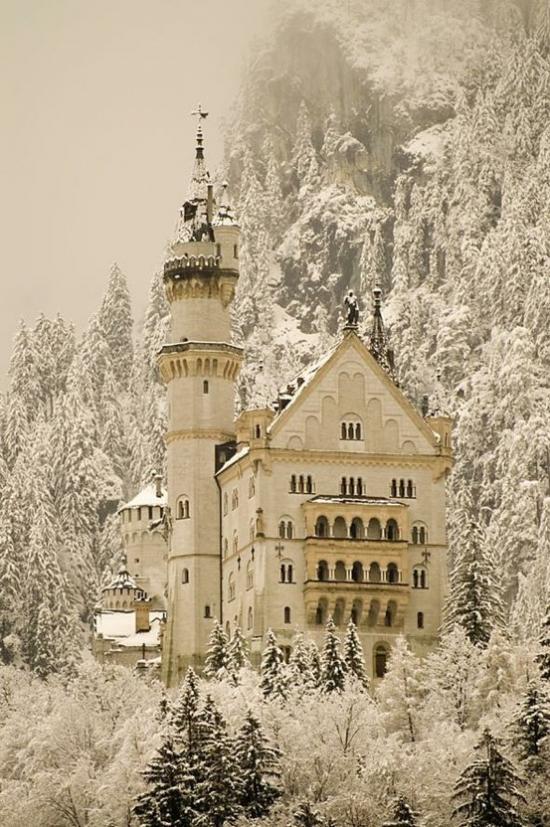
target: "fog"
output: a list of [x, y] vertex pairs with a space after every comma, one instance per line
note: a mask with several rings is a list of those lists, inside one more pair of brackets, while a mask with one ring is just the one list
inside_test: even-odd
[[80, 330], [99, 302], [112, 263], [116, 261], [128, 277], [136, 316], [142, 312], [151, 276], [159, 264], [186, 189], [192, 158], [194, 121], [189, 115], [199, 101], [211, 112], [206, 128], [209, 163], [213, 170], [222, 153], [221, 126], [235, 98], [246, 47], [263, 18], [263, 3], [256, 0], [199, 0], [100, 0], [0, 0], [0, 95], [2, 126], [0, 133], [0, 245], [2, 292], [0, 307], [0, 384], [4, 386], [13, 335], [21, 317], [32, 323], [38, 313], [61, 314], [75, 321]]

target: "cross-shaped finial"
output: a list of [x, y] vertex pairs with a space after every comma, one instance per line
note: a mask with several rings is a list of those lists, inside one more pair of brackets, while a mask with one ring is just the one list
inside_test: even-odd
[[422, 558], [423, 556], [424, 563], [428, 563], [431, 557], [431, 552], [426, 549], [422, 552]]
[[284, 550], [285, 546], [279, 542], [275, 547], [275, 550], [277, 553], [278, 558], [280, 559], [282, 555], [282, 551]]
[[192, 116], [196, 116], [198, 119], [199, 127], [203, 119], [207, 118], [209, 114], [208, 112], [204, 112], [200, 103], [199, 103], [196, 110], [191, 113]]

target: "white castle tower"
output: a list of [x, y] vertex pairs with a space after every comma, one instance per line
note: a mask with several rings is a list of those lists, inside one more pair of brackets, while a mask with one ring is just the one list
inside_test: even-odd
[[162, 654], [162, 678], [167, 685], [176, 684], [188, 666], [201, 667], [213, 618], [221, 615], [220, 498], [215, 476], [217, 459], [223, 463], [224, 443], [234, 442], [234, 384], [240, 368], [243, 350], [231, 344], [230, 309], [238, 277], [239, 229], [232, 216], [224, 187], [220, 207], [216, 210], [210, 178], [204, 159], [202, 121], [207, 115], [199, 106], [196, 154], [189, 196], [181, 208], [175, 235], [164, 268], [164, 280], [171, 311], [170, 341], [163, 347], [159, 356], [159, 368], [168, 390], [167, 472], [168, 494], [168, 513], [171, 525], [168, 559], [168, 614]]

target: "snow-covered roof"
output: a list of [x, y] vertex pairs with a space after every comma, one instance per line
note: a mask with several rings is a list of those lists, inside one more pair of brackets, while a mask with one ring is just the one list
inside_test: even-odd
[[106, 588], [102, 590], [104, 591], [112, 589], [121, 589], [125, 588], [130, 589], [135, 589], [136, 585], [135, 581], [125, 567], [123, 565]]
[[390, 506], [404, 506], [408, 507], [406, 503], [385, 497], [338, 495], [318, 495], [308, 500], [308, 502], [323, 503], [350, 504], [368, 504]]
[[249, 453], [250, 447], [246, 446], [236, 453], [221, 466], [217, 473], [218, 474], [225, 470], [237, 462]]
[[125, 509], [132, 509], [147, 506], [156, 506], [165, 507], [167, 503], [167, 494], [166, 489], [162, 488], [160, 497], [157, 496], [156, 489], [156, 485], [152, 483], [143, 488], [134, 498], [119, 508], [119, 511]]
[[149, 612], [150, 630], [142, 632], [135, 632], [136, 625], [135, 611], [110, 611], [104, 610], [95, 614], [95, 633], [105, 638], [114, 640], [118, 644], [125, 647], [152, 646], [158, 645], [160, 641], [160, 623], [165, 617], [164, 611]]

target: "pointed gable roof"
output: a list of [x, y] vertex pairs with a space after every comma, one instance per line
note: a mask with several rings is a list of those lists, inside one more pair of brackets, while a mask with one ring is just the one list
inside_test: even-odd
[[348, 329], [340, 342], [311, 368], [307, 369], [305, 380], [300, 386], [288, 404], [275, 418], [269, 427], [269, 431], [272, 437], [278, 434], [292, 419], [297, 410], [303, 405], [311, 394], [320, 384], [335, 364], [346, 352], [353, 351], [362, 360], [366, 363], [369, 369], [383, 384], [406, 416], [434, 448], [437, 447], [437, 436], [420, 414], [371, 353], [366, 345], [353, 329]]

